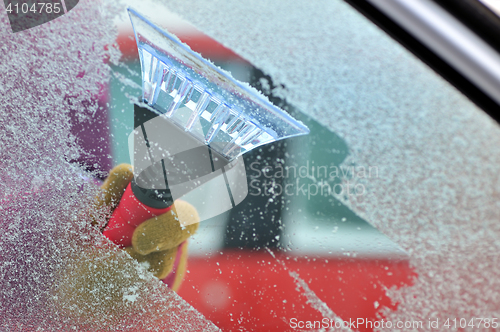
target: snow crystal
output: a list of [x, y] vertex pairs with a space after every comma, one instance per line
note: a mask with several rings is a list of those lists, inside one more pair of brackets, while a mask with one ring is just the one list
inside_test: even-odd
[[[411, 262], [419, 276], [414, 285], [390, 292], [391, 297], [400, 304], [396, 312], [385, 311], [385, 316], [394, 321], [424, 320], [438, 318], [443, 321], [447, 318], [499, 317], [500, 281], [500, 204], [499, 198], [500, 132], [498, 125], [456, 90], [346, 3], [340, 0], [308, 1], [221, 1], [167, 0], [169, 7], [206, 33], [243, 56], [272, 77], [275, 84], [284, 86], [282, 94], [289, 102], [333, 131], [348, 143], [350, 154], [344, 161], [345, 165], [377, 166], [380, 171], [378, 178], [363, 179], [366, 195], [338, 198], [408, 252]], [[354, 186], [359, 179], [349, 179]]]

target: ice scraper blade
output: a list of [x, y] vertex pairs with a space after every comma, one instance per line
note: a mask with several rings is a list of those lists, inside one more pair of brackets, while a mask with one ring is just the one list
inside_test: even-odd
[[142, 72], [143, 101], [158, 113], [167, 118], [195, 138], [229, 160], [233, 159], [259, 146], [285, 138], [308, 134], [309, 130], [305, 125], [271, 103], [254, 88], [233, 78], [230, 74], [211, 63], [182, 43], [177, 37], [158, 27], [130, 7], [128, 11], [132, 23], [140, 57]]

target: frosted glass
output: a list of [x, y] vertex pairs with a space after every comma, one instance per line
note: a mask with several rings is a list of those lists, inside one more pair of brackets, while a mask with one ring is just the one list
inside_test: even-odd
[[443, 323], [446, 318], [499, 317], [500, 267], [498, 254], [500, 247], [500, 206], [497, 198], [499, 193], [500, 127], [465, 97], [364, 17], [343, 1], [256, 1], [206, 2], [168, 0], [168, 6], [199, 28], [235, 51], [272, 76], [274, 83], [283, 87], [273, 91], [347, 141], [350, 153], [342, 165], [377, 166], [380, 174], [375, 178], [351, 179], [351, 186], [361, 182], [366, 189], [366, 195], [336, 197], [409, 253], [411, 263], [419, 277], [413, 286], [388, 291], [391, 297], [400, 303], [396, 312], [386, 312], [387, 318], [396, 321], [439, 319]]
[[104, 111], [98, 105], [98, 99], [103, 97], [102, 89], [109, 79], [110, 71], [106, 62], [118, 63], [120, 53], [113, 45], [116, 35], [111, 19], [124, 7], [114, 4], [99, 4], [93, 1], [80, 1], [74, 9], [56, 20], [19, 33], [12, 33], [4, 10], [0, 11], [1, 52], [0, 57], [0, 329], [4, 331], [216, 331], [216, 327], [125, 253], [110, 243], [94, 228], [90, 227], [90, 214], [95, 215], [102, 226], [106, 211], [95, 211], [90, 204], [99, 190], [90, 173], [86, 173], [72, 161], [84, 154], [70, 130], [70, 115], [85, 125], [90, 134], [98, 129], [89, 124], [95, 113]]

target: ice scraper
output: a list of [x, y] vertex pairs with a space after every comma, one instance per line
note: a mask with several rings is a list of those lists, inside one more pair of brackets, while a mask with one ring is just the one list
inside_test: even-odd
[[[168, 211], [176, 199], [194, 193], [200, 203], [197, 207], [202, 220], [232, 208], [244, 199], [248, 191], [242, 155], [255, 148], [285, 138], [308, 134], [308, 128], [274, 105], [256, 90], [245, 83], [240, 82], [192, 50], [173, 35], [153, 24], [136, 11], [129, 8], [128, 12], [132, 23], [140, 57], [142, 76], [142, 97], [140, 102], [134, 105], [134, 131], [129, 138], [129, 148], [134, 170], [134, 179], [128, 186], [118, 206], [114, 211], [104, 232], [107, 237], [123, 247], [129, 246], [134, 229], [145, 220]], [[207, 208], [207, 201], [216, 208]]]

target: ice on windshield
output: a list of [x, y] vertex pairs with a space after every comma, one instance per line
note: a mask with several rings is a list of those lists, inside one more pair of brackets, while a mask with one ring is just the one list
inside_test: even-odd
[[[311, 127], [310, 141], [290, 141], [287, 153], [281, 157], [301, 167], [307, 158], [317, 166], [356, 167], [350, 176], [337, 176], [335, 184], [362, 189], [354, 194], [333, 192], [330, 198], [311, 197], [311, 192], [288, 199], [283, 216], [283, 235], [268, 234], [291, 259], [264, 250], [262, 265], [271, 265], [282, 284], [291, 282], [297, 292], [274, 298], [263, 298], [260, 302], [279, 303], [273, 310], [284, 313], [286, 324], [297, 314], [310, 311], [296, 305], [292, 298], [301, 298], [319, 316], [335, 322], [348, 319], [327, 304], [343, 298], [325, 299], [318, 284], [334, 276], [312, 280], [300, 265], [318, 254], [339, 254], [351, 258], [407, 257], [418, 276], [411, 286], [387, 289], [387, 294], [398, 306], [387, 307], [374, 300], [371, 304], [385, 320], [424, 322], [422, 330], [431, 330], [427, 322], [449, 318], [498, 317], [500, 268], [498, 263], [499, 235], [498, 173], [500, 132], [497, 124], [441, 78], [349, 6], [340, 0], [308, 2], [270, 1], [202, 2], [191, 0], [169, 0], [156, 5], [166, 6], [270, 75], [274, 85], [261, 77], [260, 86], [293, 106], [295, 116]], [[1, 11], [0, 114], [0, 275], [0, 326], [9, 331], [77, 329], [81, 330], [217, 330], [217, 327], [123, 252], [107, 242], [87, 223], [92, 213], [102, 225], [106, 211], [95, 211], [90, 205], [98, 190], [93, 176], [102, 177], [97, 164], [86, 171], [73, 162], [98, 152], [83, 150], [70, 128], [76, 124], [89, 130], [88, 135], [98, 139], [103, 134], [91, 125], [106, 107], [125, 116], [110, 121], [128, 135], [133, 128], [130, 99], [140, 94], [140, 66], [124, 62], [116, 48], [113, 18], [126, 10], [122, 3], [97, 4], [83, 0], [65, 16], [32, 29], [12, 35], [6, 14]], [[203, 224], [191, 247], [203, 253], [217, 253], [223, 245], [210, 239], [213, 224]], [[271, 195], [265, 203], [242, 211], [242, 225], [253, 215], [275, 209], [279, 195]], [[120, 148], [110, 160], [128, 162], [127, 147], [112, 130], [111, 137]], [[316, 214], [334, 207], [340, 213], [327, 217], [336, 223], [321, 224]], [[247, 313], [231, 309], [224, 316], [253, 322]], [[125, 106], [116, 106], [118, 99], [106, 100], [108, 81], [111, 95], [121, 95]], [[364, 219], [381, 232], [361, 231], [360, 226]], [[238, 262], [244, 254], [227, 254], [223, 257]], [[334, 272], [363, 271], [355, 265], [350, 271], [345, 265]], [[360, 170], [376, 170], [374, 176], [360, 176]], [[210, 238], [208, 248], [200, 248], [203, 237]], [[374, 281], [371, 285], [358, 285], [361, 290], [380, 285]], [[309, 182], [321, 186], [319, 178], [308, 177]], [[215, 279], [214, 290], [227, 289]], [[222, 274], [218, 261], [213, 273]], [[148, 16], [147, 6], [138, 9]]]
[[398, 310], [383, 312], [388, 319], [404, 321], [417, 320], [425, 322], [438, 319], [442, 322], [449, 318], [498, 317], [499, 280], [500, 270], [498, 262], [499, 239], [498, 167], [500, 160], [498, 125], [466, 98], [343, 1], [271, 1], [206, 2], [166, 1], [169, 8], [270, 75], [279, 87], [274, 92], [345, 140], [350, 151], [342, 165], [377, 166], [379, 177], [351, 177], [350, 185], [362, 184], [366, 191], [364, 195], [337, 195], [338, 199], [392, 240], [407, 252], [418, 277], [412, 286], [388, 292], [393, 300], [399, 302]]
[[46, 331], [77, 330], [158, 331], [219, 330], [214, 325], [122, 251], [111, 245], [90, 224], [90, 213], [102, 224], [106, 211], [97, 211], [90, 205], [99, 188], [92, 178], [101, 174], [86, 172], [74, 162], [86, 153], [80, 146], [71, 131], [71, 122], [87, 127], [90, 136], [99, 136], [99, 129], [90, 125], [103, 110], [105, 90], [110, 71], [107, 63], [117, 63], [121, 54], [113, 43], [117, 35], [111, 20], [116, 12], [125, 8], [115, 4], [101, 4], [91, 1], [80, 1], [74, 9], [55, 20], [25, 31], [12, 33], [5, 10], [0, 11], [1, 50], [0, 73], [0, 228], [0, 325], [3, 331]]

